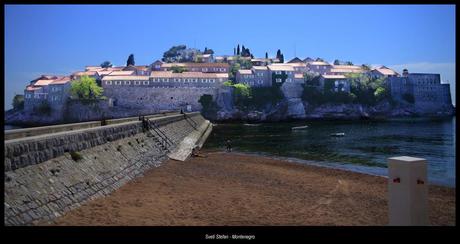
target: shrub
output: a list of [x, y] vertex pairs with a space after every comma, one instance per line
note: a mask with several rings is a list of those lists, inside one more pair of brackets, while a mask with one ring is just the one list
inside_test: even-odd
[[13, 99], [12, 105], [15, 110], [22, 110], [24, 107], [24, 95], [15, 95]]
[[188, 71], [187, 68], [180, 66], [175, 65], [171, 67], [172, 72], [175, 73], [182, 73]]
[[77, 161], [83, 159], [83, 158], [80, 153], [72, 151], [70, 152], [71, 158], [75, 161]]

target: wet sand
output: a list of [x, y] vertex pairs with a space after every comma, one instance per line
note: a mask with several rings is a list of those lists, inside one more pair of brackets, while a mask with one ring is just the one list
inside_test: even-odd
[[[205, 157], [193, 157], [184, 162], [168, 160], [159, 167], [149, 171], [143, 176], [125, 185], [107, 197], [93, 200], [55, 220], [51, 225], [75, 225], [79, 226], [94, 225], [135, 225], [198, 226], [271, 225], [388, 225], [387, 179], [379, 177], [345, 171], [305, 165], [277, 160], [267, 157], [209, 151], [200, 153]], [[429, 185], [429, 210], [431, 225], [455, 225], [455, 189]]]

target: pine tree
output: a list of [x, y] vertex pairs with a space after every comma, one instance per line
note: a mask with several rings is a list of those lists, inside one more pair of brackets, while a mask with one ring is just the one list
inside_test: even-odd
[[240, 47], [238, 43], [237, 50], [237, 55], [240, 55]]
[[234, 48], [234, 55], [236, 55], [236, 48]]
[[279, 48], [277, 51], [276, 58], [279, 59], [280, 59], [281, 55], [281, 52]]
[[266, 51], [265, 55], [265, 59], [268, 59], [268, 53]]

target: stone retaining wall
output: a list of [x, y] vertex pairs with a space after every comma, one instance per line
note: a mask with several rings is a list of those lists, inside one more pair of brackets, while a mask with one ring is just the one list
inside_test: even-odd
[[[165, 148], [161, 146], [161, 141], [155, 130], [142, 131], [142, 122], [132, 122], [73, 131], [7, 141], [5, 143], [5, 164], [9, 163], [9, 167], [5, 166], [5, 225], [32, 225], [49, 221], [88, 200], [107, 195], [127, 182], [137, 177], [150, 168], [158, 167], [171, 151], [189, 134], [206, 121], [199, 113], [188, 114], [187, 120], [183, 115], [168, 116], [161, 118], [152, 118], [150, 123], [155, 123], [159, 128], [173, 143]], [[190, 120], [194, 121], [199, 126], [195, 127]]]

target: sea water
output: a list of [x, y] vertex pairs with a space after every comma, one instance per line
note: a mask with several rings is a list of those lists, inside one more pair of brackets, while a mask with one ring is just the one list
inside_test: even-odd
[[[409, 156], [425, 158], [428, 163], [428, 175], [430, 183], [455, 187], [455, 117], [445, 119], [413, 118], [389, 120], [385, 121], [328, 121], [263, 123], [250, 126], [244, 123], [217, 124], [204, 146], [205, 149], [224, 149], [226, 140], [230, 139], [234, 150], [242, 152], [262, 154], [292, 159], [299, 162], [309, 162], [314, 164], [385, 176], [387, 172], [387, 161], [389, 157], [402, 156]], [[292, 127], [308, 125], [308, 129], [292, 130]], [[345, 133], [344, 137], [332, 137], [332, 133]]]

